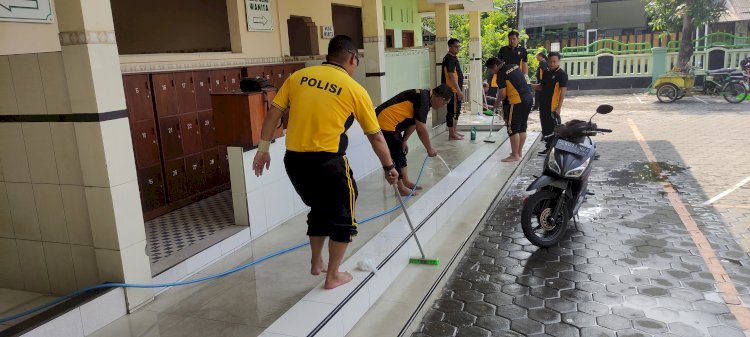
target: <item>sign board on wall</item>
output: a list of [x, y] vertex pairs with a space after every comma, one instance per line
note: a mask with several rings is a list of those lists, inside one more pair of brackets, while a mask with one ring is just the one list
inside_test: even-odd
[[334, 31], [334, 27], [332, 26], [321, 26], [321, 32], [322, 38], [327, 39], [331, 39], [335, 36]]
[[248, 31], [273, 31], [273, 17], [271, 0], [245, 0], [247, 25], [248, 25]]
[[53, 22], [53, 19], [50, 0], [0, 0], [0, 21], [38, 22], [39, 23], [49, 23]]
[[551, 44], [550, 51], [553, 52], [560, 52], [560, 43], [558, 42], [554, 42], [552, 43]]

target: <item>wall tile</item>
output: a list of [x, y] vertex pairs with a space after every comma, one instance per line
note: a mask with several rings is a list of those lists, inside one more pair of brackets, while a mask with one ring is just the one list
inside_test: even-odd
[[71, 112], [64, 65], [61, 52], [52, 52], [50, 53], [42, 53], [38, 54], [38, 59], [45, 97], [46, 107], [48, 114], [68, 114]]
[[70, 243], [80, 245], [93, 246], [93, 239], [86, 199], [85, 188], [80, 186], [61, 185], [61, 192], [62, 195], [68, 234]]
[[60, 184], [75, 185], [83, 186], [83, 177], [78, 149], [74, 124], [72, 123], [50, 123], [51, 133], [59, 179]]
[[10, 239], [0, 238], [0, 288], [23, 289], [23, 281], [17, 247], [16, 240]]
[[24, 282], [24, 289], [34, 292], [49, 293], [50, 289], [49, 279], [42, 242], [36, 241], [17, 240], [19, 259]]
[[15, 236], [12, 223], [12, 220], [6, 187], [6, 183], [0, 181], [0, 238], [14, 238]]
[[24, 137], [32, 182], [36, 183], [59, 184], [59, 181], [55, 156], [50, 127], [49, 123], [22, 123]]
[[6, 186], [15, 236], [17, 238], [31, 240], [41, 240], [41, 236], [38, 221], [36, 210], [36, 204], [32, 184], [28, 183], [13, 183], [7, 182]]
[[118, 247], [128, 247], [138, 242], [146, 240], [145, 229], [138, 185], [138, 181], [132, 181], [112, 188], [112, 197], [118, 237]]
[[37, 54], [21, 54], [9, 56], [10, 66], [14, 84], [19, 114], [47, 114], [46, 108], [44, 92]]
[[[109, 181], [109, 186], [116, 186], [127, 182], [136, 181], [137, 177], [135, 166], [134, 149], [133, 151], [132, 140], [128, 119], [122, 118], [101, 123], [101, 132], [105, 155], [106, 156], [107, 174]], [[122, 95], [122, 88], [119, 93]]]
[[31, 178], [22, 128], [20, 123], [0, 123], [0, 165], [2, 165], [3, 177], [5, 181], [16, 182], [30, 182]]
[[71, 250], [77, 288], [81, 288], [99, 283], [99, 277], [96, 254], [93, 247], [87, 246], [71, 245]]
[[[98, 110], [93, 112], [104, 112], [121, 110], [126, 109], [123, 82], [121, 81], [120, 60], [116, 44], [88, 44], [87, 47], [91, 64], [96, 65], [92, 77], [98, 106]], [[114, 81], [111, 79], [119, 79]]]
[[18, 106], [16, 100], [11, 70], [8, 56], [0, 56], [0, 115], [11, 115], [18, 114]]
[[84, 186], [99, 187], [110, 187], [107, 172], [107, 164], [102, 137], [101, 126], [97, 123], [74, 123], [75, 132], [83, 178]]
[[61, 295], [76, 290], [77, 288], [74, 265], [72, 256], [71, 245], [48, 242], [44, 242], [43, 245], [49, 279], [50, 287], [52, 294]]
[[42, 241], [61, 243], [69, 243], [69, 236], [66, 224], [66, 219], [60, 185], [42, 184], [34, 184], [33, 187], [36, 204], [38, 206], [36, 210], [38, 218]]
[[[75, 113], [93, 113], [98, 112], [97, 107], [97, 99], [93, 83], [90, 60], [87, 45], [62, 46], [62, 55], [64, 63], [67, 85], [69, 94], [71, 111]], [[121, 76], [117, 76], [118, 80]]]

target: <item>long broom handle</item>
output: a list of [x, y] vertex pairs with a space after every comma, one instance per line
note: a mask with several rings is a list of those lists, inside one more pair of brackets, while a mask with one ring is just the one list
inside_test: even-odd
[[426, 259], [425, 255], [420, 242], [417, 237], [415, 229], [413, 226], [402, 199], [397, 187], [396, 184], [393, 184], [394, 189], [397, 199], [398, 199], [404, 215], [405, 215], [408, 224], [411, 229], [412, 233], [420, 251], [420, 253], [422, 257], [422, 259]]

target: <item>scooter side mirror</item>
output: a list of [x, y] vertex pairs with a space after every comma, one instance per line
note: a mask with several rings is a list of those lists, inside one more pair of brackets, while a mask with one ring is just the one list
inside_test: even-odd
[[613, 106], [609, 105], [600, 105], [596, 110], [597, 113], [600, 114], [607, 114], [613, 111]]

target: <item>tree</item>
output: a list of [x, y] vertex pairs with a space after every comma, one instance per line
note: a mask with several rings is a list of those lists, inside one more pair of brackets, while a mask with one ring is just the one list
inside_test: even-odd
[[677, 64], [675, 66], [675, 71], [686, 71], [691, 58], [694, 52], [693, 43], [693, 37], [696, 27], [706, 24], [717, 22], [726, 11], [725, 0], [643, 0], [646, 4], [645, 8], [650, 20], [649, 24], [654, 30], [672, 32], [682, 31]]

